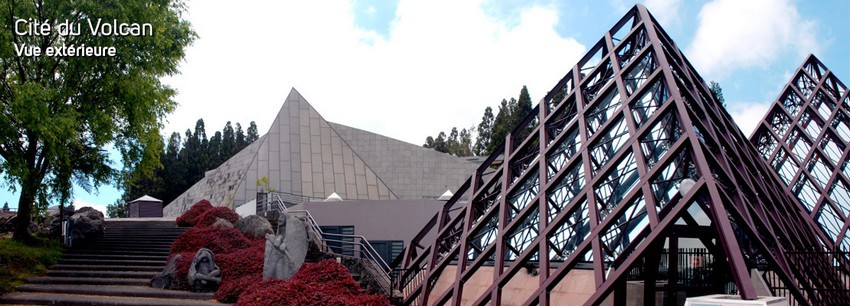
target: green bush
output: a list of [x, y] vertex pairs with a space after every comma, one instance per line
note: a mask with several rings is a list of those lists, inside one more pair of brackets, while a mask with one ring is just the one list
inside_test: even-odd
[[62, 253], [62, 248], [61, 243], [57, 240], [43, 240], [40, 246], [28, 246], [11, 239], [0, 239], [0, 295], [4, 294], [11, 291], [17, 286], [23, 284], [26, 278], [40, 275], [46, 273], [47, 267], [54, 264], [59, 261]]

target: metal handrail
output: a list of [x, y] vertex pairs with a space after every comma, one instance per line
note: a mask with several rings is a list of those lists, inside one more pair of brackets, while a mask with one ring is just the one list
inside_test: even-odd
[[[365, 254], [365, 259], [363, 255], [359, 257], [371, 262], [381, 270], [381, 275], [390, 285], [388, 294], [392, 294], [392, 279], [390, 275], [392, 268], [379, 256], [377, 252], [364, 236], [358, 235], [337, 234], [329, 233], [324, 233], [309, 211], [305, 210], [291, 210], [287, 209], [282, 198], [278, 195], [274, 195], [277, 204], [278, 210], [290, 214], [299, 214], [303, 215], [303, 219], [308, 223], [311, 230], [324, 242], [331, 242], [350, 245], [352, 251], [359, 250], [360, 254]], [[327, 239], [326, 236], [330, 236], [340, 238], [349, 238], [352, 240], [334, 239]], [[332, 252], [337, 253], [331, 248]]]

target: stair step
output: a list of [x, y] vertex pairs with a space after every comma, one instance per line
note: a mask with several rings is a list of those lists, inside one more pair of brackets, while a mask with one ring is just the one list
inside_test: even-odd
[[117, 285], [140, 286], [145, 286], [149, 285], [150, 281], [149, 279], [143, 279], [105, 278], [90, 278], [68, 277], [51, 277], [35, 277], [27, 279], [26, 282], [30, 284], [56, 284], [79, 285]]
[[166, 256], [171, 253], [169, 249], [155, 250], [123, 250], [119, 249], [109, 250], [76, 250], [65, 252], [69, 255], [75, 254], [84, 255], [92, 254], [94, 255], [98, 254], [103, 255], [131, 255], [154, 256]]
[[155, 266], [160, 267], [165, 265], [164, 261], [154, 260], [119, 260], [97, 259], [61, 259], [58, 264], [67, 265], [101, 265], [105, 266], [118, 265], [124, 265], [147, 266]]
[[98, 259], [111, 260], [133, 260], [156, 261], [161, 261], [165, 262], [169, 257], [166, 255], [132, 255], [110, 254], [71, 254], [67, 253], [62, 255], [62, 259], [81, 259], [94, 260]]
[[49, 305], [53, 304], [70, 305], [173, 305], [177, 306], [186, 305], [223, 305], [217, 302], [196, 300], [173, 299], [153, 298], [127, 297], [114, 297], [104, 298], [103, 296], [50, 293], [31, 293], [19, 292], [5, 295], [0, 299], [0, 303], [7, 304], [32, 305]]
[[151, 272], [161, 272], [165, 266], [162, 262], [160, 266], [148, 266], [126, 265], [77, 265], [59, 264], [51, 266], [49, 270], [60, 271], [64, 271], [68, 270], [75, 271], [128, 271]]
[[143, 272], [131, 271], [97, 271], [75, 270], [55, 270], [53, 271], [48, 271], [46, 276], [69, 277], [82, 277], [105, 278], [134, 278], [150, 280], [159, 273], [155, 272], [149, 272], [141, 271]]
[[116, 245], [116, 246], [103, 245], [101, 246], [92, 246], [84, 247], [69, 249], [68, 252], [81, 251], [98, 251], [103, 250], [103, 251], [126, 250], [151, 251], [169, 251], [171, 248], [171, 246], [120, 246]]
[[58, 285], [36, 284], [26, 284], [18, 287], [18, 291], [25, 292], [59, 293], [70, 294], [95, 295], [101, 295], [127, 297], [143, 297], [166, 298], [180, 299], [201, 300], [209, 300], [214, 298], [214, 293], [198, 293], [185, 291], [161, 289], [144, 286], [107, 286], [85, 285]]

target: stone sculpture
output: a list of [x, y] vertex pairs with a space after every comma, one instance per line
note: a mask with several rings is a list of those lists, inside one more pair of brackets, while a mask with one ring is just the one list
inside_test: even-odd
[[176, 266], [177, 262], [181, 260], [184, 256], [177, 254], [169, 260], [166, 266], [163, 271], [152, 279], [151, 283], [151, 287], [163, 289], [177, 289], [177, 284], [174, 280], [176, 273]]
[[266, 234], [266, 243], [263, 272], [264, 279], [275, 278], [287, 280], [291, 278], [298, 270], [304, 262], [308, 248], [307, 231], [305, 223], [301, 220], [282, 212], [279, 224], [278, 235]]
[[214, 292], [221, 281], [221, 272], [219, 268], [215, 263], [214, 256], [211, 250], [204, 248], [202, 248], [195, 253], [194, 258], [189, 270], [188, 277], [189, 284], [194, 292]]
[[272, 226], [268, 220], [264, 217], [257, 215], [251, 215], [240, 219], [236, 222], [234, 226], [241, 232], [248, 237], [252, 238], [256, 238], [265, 237], [266, 234], [273, 234], [273, 230]]

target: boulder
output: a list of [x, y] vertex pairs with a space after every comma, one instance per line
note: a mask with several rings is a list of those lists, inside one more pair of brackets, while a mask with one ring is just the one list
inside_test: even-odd
[[70, 218], [73, 222], [74, 238], [79, 238], [81, 237], [86, 239], [97, 236], [102, 235], [104, 231], [104, 217], [103, 213], [90, 207], [83, 207], [76, 211]]
[[215, 263], [214, 255], [211, 250], [204, 248], [200, 248], [195, 254], [187, 276], [189, 284], [194, 292], [215, 292], [221, 281], [221, 271]]
[[217, 219], [212, 225], [212, 226], [217, 227], [226, 227], [233, 228], [234, 226], [234, 224], [227, 220], [222, 218], [217, 218]]
[[168, 261], [168, 263], [162, 272], [153, 278], [151, 282], [151, 287], [163, 289], [177, 289], [177, 283], [175, 280], [177, 262], [183, 258], [181, 254], [177, 254]]
[[274, 234], [272, 226], [268, 220], [264, 217], [257, 215], [251, 215], [246, 217], [242, 218], [235, 223], [235, 228], [242, 232], [246, 237], [251, 238], [260, 238], [265, 237], [266, 234]]
[[295, 217], [282, 213], [279, 222], [279, 234], [275, 236], [271, 234], [266, 235], [266, 242], [263, 272], [263, 279], [274, 278], [288, 280], [298, 271], [305, 260], [309, 245], [306, 224], [301, 220]]

